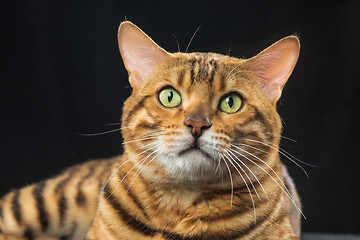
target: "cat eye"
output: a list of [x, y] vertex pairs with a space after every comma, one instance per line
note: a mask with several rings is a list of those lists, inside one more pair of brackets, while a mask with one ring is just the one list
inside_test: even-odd
[[226, 95], [221, 99], [220, 104], [219, 106], [221, 111], [231, 114], [236, 112], [241, 108], [242, 104], [242, 100], [238, 94], [236, 93], [231, 93]]
[[159, 99], [162, 105], [168, 108], [171, 108], [179, 106], [181, 102], [181, 97], [179, 93], [174, 89], [170, 87], [163, 89], [159, 94]]

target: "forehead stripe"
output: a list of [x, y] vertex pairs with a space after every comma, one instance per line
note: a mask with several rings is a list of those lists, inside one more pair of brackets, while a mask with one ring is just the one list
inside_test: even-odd
[[212, 69], [209, 80], [208, 81], [210, 85], [211, 87], [214, 79], [214, 75], [217, 69], [217, 65], [216, 60], [215, 62], [213, 58], [209, 63], [209, 65], [212, 65]]
[[178, 86], [183, 87], [183, 83], [185, 70], [183, 69], [179, 72], [178, 77], [177, 81], [178, 85]]
[[225, 88], [226, 77], [224, 73], [221, 73], [219, 78], [220, 84], [220, 91], [223, 91]]
[[208, 70], [209, 70], [206, 60], [207, 59], [202, 59], [199, 64], [199, 68], [197, 76], [195, 77], [195, 81], [198, 82], [203, 82], [207, 79], [209, 74]]
[[190, 69], [191, 67], [190, 74], [190, 85], [192, 85], [197, 82], [208, 82], [211, 86], [213, 82], [214, 76], [218, 68], [218, 65], [214, 58], [209, 60], [208, 56], [204, 56], [203, 58], [197, 59], [195, 58], [190, 61]]
[[197, 61], [198, 63], [197, 59], [192, 59], [190, 62], [190, 83], [191, 81], [190, 85], [193, 85], [195, 76], [195, 68]]

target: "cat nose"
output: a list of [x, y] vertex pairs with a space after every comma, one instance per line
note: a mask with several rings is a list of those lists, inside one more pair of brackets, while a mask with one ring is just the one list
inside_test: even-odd
[[185, 123], [185, 125], [191, 128], [192, 128], [192, 134], [196, 139], [200, 137], [202, 133], [203, 129], [210, 128], [212, 124], [208, 118], [197, 119], [189, 116], [190, 117], [187, 117], [184, 123]]

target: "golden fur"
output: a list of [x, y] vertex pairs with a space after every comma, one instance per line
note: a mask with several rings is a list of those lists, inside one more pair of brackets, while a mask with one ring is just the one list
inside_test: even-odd
[[[280, 160], [278, 148], [282, 128], [280, 118], [276, 111], [276, 103], [280, 96], [282, 88], [290, 75], [298, 57], [299, 44], [297, 37], [291, 36], [279, 41], [251, 59], [240, 59], [213, 53], [168, 53], [159, 47], [139, 29], [129, 22], [123, 22], [119, 29], [119, 46], [134, 92], [123, 104], [122, 129], [125, 150], [123, 155], [109, 160], [93, 161], [76, 166], [49, 180], [11, 192], [2, 198], [0, 204], [0, 239], [84, 239], [91, 240], [126, 239], [299, 239], [300, 229], [300, 202], [291, 179]], [[170, 87], [181, 95], [181, 104], [175, 107], [165, 107], [159, 100], [159, 92]], [[218, 105], [230, 92], [241, 98], [242, 107], [234, 113], [225, 113]]]

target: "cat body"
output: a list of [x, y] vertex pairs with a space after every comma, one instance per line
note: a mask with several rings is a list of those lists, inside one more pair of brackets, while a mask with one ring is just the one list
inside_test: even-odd
[[0, 238], [9, 239], [48, 239], [52, 238], [63, 239], [189, 239], [299, 239], [300, 229], [300, 202], [291, 179], [280, 160], [278, 148], [282, 126], [276, 110], [276, 103], [280, 96], [282, 88], [290, 75], [298, 58], [299, 48], [298, 38], [292, 36], [282, 39], [251, 59], [240, 59], [213, 53], [169, 53], [158, 46], [136, 26], [129, 22], [125, 22], [120, 25], [118, 36], [120, 51], [129, 74], [129, 80], [133, 90], [132, 95], [124, 103], [122, 121], [122, 132], [124, 139], [124, 155], [109, 160], [93, 161], [75, 166], [54, 178], [14, 191], [3, 197], [0, 203]]

